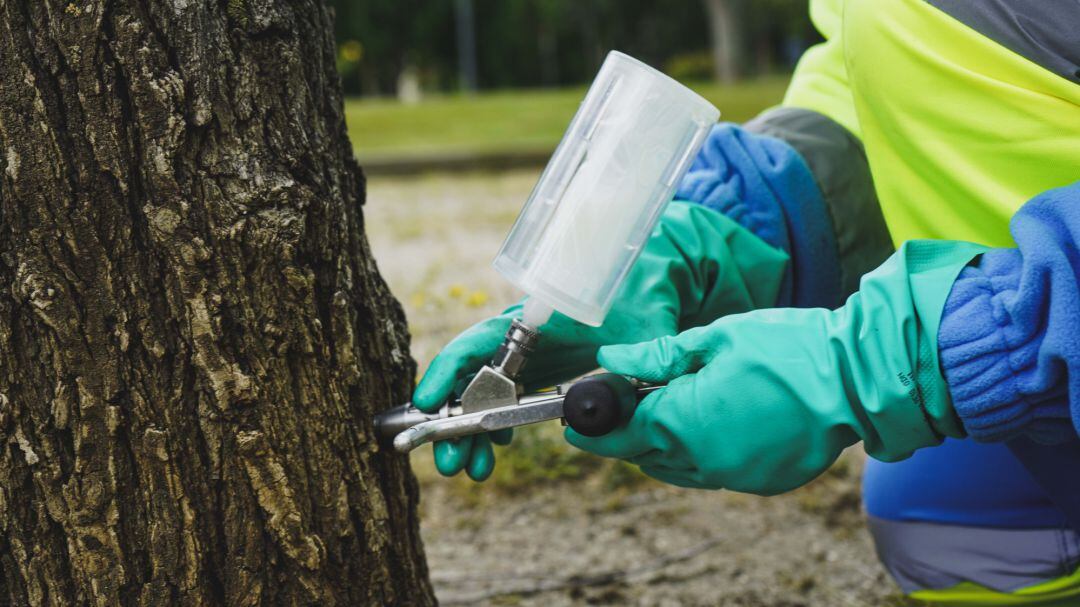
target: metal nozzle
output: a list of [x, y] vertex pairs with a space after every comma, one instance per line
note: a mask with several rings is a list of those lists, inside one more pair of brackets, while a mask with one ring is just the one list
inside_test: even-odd
[[520, 320], [515, 319], [508, 330], [502, 343], [493, 357], [491, 366], [500, 373], [512, 379], [516, 378], [524, 367], [528, 357], [532, 352], [539, 337], [539, 331]]
[[377, 414], [375, 418], [375, 428], [378, 436], [383, 440], [389, 440], [411, 428], [424, 422], [446, 418], [452, 414], [451, 407], [445, 406], [438, 411], [431, 413], [422, 412], [409, 404], [405, 404]]

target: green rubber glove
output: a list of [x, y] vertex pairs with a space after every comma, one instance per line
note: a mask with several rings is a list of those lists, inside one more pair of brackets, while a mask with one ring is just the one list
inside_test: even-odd
[[[725, 314], [735, 313], [775, 304], [788, 257], [720, 213], [693, 203], [674, 201], [667, 209], [621, 288], [603, 326], [586, 326], [556, 312], [542, 328], [536, 351], [530, 356], [521, 378], [527, 389], [548, 387], [573, 378], [596, 368], [596, 352], [602, 345], [640, 342], [705, 324]], [[520, 316], [521, 303], [498, 316], [478, 323], [451, 341], [433, 361], [413, 394], [413, 404], [424, 411], [436, 411], [466, 379], [483, 365], [489, 362], [513, 319]], [[504, 444], [510, 440], [510, 432], [438, 442], [434, 446], [436, 468], [447, 477], [464, 469], [473, 480], [486, 480], [495, 465], [492, 443]]]
[[639, 465], [646, 474], [671, 484], [699, 488], [725, 488], [767, 496], [799, 487], [823, 472], [846, 447], [862, 440], [869, 455], [889, 462], [907, 457], [916, 449], [941, 442], [944, 436], [964, 436], [963, 428], [953, 412], [937, 360], [937, 328], [946, 297], [959, 271], [982, 249], [967, 243], [925, 241], [908, 243], [878, 269], [863, 278], [860, 290], [839, 309], [767, 309], [721, 319], [709, 325], [641, 344], [601, 347], [598, 361], [609, 371], [668, 385], [644, 398], [627, 426], [600, 438], [587, 438], [567, 429], [567, 440], [578, 447], [603, 456], [621, 458]]

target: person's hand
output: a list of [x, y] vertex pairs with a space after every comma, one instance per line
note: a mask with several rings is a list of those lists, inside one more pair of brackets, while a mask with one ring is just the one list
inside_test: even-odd
[[653, 383], [671, 382], [642, 401], [626, 426], [600, 438], [587, 438], [567, 429], [567, 440], [578, 447], [603, 456], [620, 458], [636, 464], [651, 477], [680, 486], [773, 494], [799, 487], [823, 472], [846, 447], [862, 440], [869, 455], [889, 461], [905, 458], [918, 448], [937, 444], [945, 437], [965, 434], [953, 411], [937, 362], [937, 330], [945, 300], [959, 271], [980, 250], [971, 244], [926, 241], [909, 243], [878, 269], [864, 277], [860, 290], [840, 309], [768, 309], [723, 318], [709, 325], [641, 344], [601, 347], [598, 360], [605, 369]]
[[[607, 344], [634, 343], [676, 333], [681, 330], [710, 322], [723, 315], [775, 304], [787, 259], [786, 254], [768, 245], [721, 214], [695, 204], [676, 201], [671, 203], [629, 274], [602, 326], [590, 327], [557, 313], [543, 327], [535, 351], [529, 358], [520, 378], [528, 389], [547, 387], [573, 378], [596, 368], [596, 350]], [[520, 317], [521, 303], [498, 316], [478, 323], [451, 341], [432, 362], [413, 394], [413, 405], [424, 411], [436, 411], [482, 366], [490, 361], [512, 320]], [[464, 470], [475, 480], [486, 480], [495, 465], [492, 445], [510, 442], [510, 431], [437, 442], [433, 447], [438, 472], [449, 476]]]

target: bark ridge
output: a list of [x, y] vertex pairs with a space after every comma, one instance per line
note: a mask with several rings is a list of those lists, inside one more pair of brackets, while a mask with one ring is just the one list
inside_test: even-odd
[[408, 398], [414, 372], [403, 313], [379, 276], [363, 233], [364, 182], [345, 132], [330, 9], [317, 0], [0, 0], [0, 445], [0, 597], [19, 605], [314, 604], [433, 604], [416, 521], [417, 488], [405, 459], [380, 450], [373, 439], [372, 413]]

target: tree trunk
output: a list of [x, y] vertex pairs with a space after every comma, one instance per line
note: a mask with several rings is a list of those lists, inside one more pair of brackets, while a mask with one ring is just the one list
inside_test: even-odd
[[373, 440], [372, 414], [407, 398], [414, 374], [403, 313], [379, 276], [362, 230], [364, 185], [345, 131], [329, 9], [316, 0], [0, 0], [0, 445], [0, 597], [18, 605], [297, 605], [433, 604], [416, 517], [417, 487], [404, 459], [379, 448]]
[[738, 77], [737, 49], [738, 51], [736, 12], [732, 0], [706, 0], [705, 4], [708, 17], [714, 70], [715, 77], [721, 83], [730, 84], [736, 81]]

